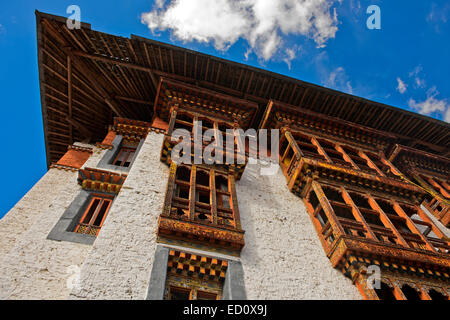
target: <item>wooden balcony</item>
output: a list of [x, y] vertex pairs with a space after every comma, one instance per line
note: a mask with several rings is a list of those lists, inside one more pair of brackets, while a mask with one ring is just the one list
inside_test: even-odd
[[[443, 234], [433, 225], [431, 220], [427, 220], [425, 215], [421, 214], [425, 219], [424, 221], [395, 215], [383, 212], [376, 203], [372, 204], [380, 210], [364, 209], [355, 206], [353, 200], [345, 196], [346, 203], [341, 203], [335, 200], [328, 199], [319, 183], [314, 182], [311, 192], [318, 196], [312, 199], [310, 193], [304, 200], [305, 204], [327, 255], [334, 267], [341, 268], [348, 262], [348, 256], [366, 257], [370, 260], [375, 260], [380, 264], [401, 266], [410, 273], [410, 268], [419, 274], [423, 270], [435, 277], [450, 281], [450, 244]], [[379, 215], [384, 225], [368, 223], [365, 218], [370, 213]], [[412, 223], [419, 225], [428, 226], [437, 234], [421, 233]], [[398, 223], [408, 226], [412, 231], [399, 229], [394, 226]], [[402, 210], [397, 203], [392, 206], [397, 210]], [[374, 202], [372, 197], [369, 202]], [[347, 213], [351, 215], [343, 216]], [[348, 195], [344, 189], [344, 193]]]
[[[342, 159], [337, 158], [338, 151], [329, 152], [325, 151], [330, 147], [322, 148], [319, 142], [316, 146], [302, 142], [298, 143], [292, 133], [287, 129], [283, 129], [280, 141], [280, 166], [286, 178], [289, 189], [294, 193], [303, 198], [310, 189], [310, 184], [313, 179], [325, 181], [336, 181], [336, 182], [357, 187], [366, 188], [381, 192], [390, 194], [420, 202], [422, 201], [425, 195], [424, 191], [420, 188], [404, 181], [398, 176], [387, 175], [371, 161], [367, 160], [373, 167], [357, 165], [344, 153], [342, 153]], [[396, 170], [394, 166], [392, 170]]]
[[172, 162], [163, 210], [158, 223], [158, 238], [164, 242], [192, 245], [201, 248], [207, 248], [212, 247], [225, 253], [238, 255], [244, 245], [244, 232], [241, 227], [235, 184], [235, 178], [234, 173], [214, 168], [210, 166], [184, 165], [179, 166], [174, 162]]

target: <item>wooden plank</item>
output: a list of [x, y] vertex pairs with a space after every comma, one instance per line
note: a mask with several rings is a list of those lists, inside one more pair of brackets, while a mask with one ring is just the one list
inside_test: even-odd
[[368, 238], [378, 242], [379, 241], [366, 221], [363, 216], [359, 209], [353, 201], [353, 200], [347, 191], [342, 185], [340, 188], [344, 201], [352, 207], [352, 212], [356, 220], [360, 222], [364, 227], [368, 235]]
[[196, 169], [197, 169], [195, 165], [192, 165], [191, 168], [190, 185], [189, 204], [189, 218], [192, 222], [194, 220], [195, 214], [196, 191]]
[[379, 213], [379, 215], [380, 219], [386, 227], [390, 229], [395, 235], [398, 243], [408, 248], [410, 248], [408, 244], [399, 232], [386, 214], [381, 208], [375, 200], [370, 194], [366, 194], [367, 197], [372, 208]]
[[[72, 116], [72, 67], [71, 60], [70, 56], [67, 56], [67, 83], [68, 91], [67, 95], [68, 103], [68, 116], [71, 120]], [[71, 125], [71, 122], [69, 126], [70, 144], [74, 143], [73, 142], [72, 123]]]

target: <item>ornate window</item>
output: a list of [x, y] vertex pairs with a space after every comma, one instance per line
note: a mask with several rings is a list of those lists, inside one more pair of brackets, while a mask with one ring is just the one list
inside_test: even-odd
[[[288, 189], [303, 199], [327, 255], [333, 267], [339, 269], [352, 280], [366, 299], [406, 299], [400, 287], [387, 279], [376, 292], [367, 285], [369, 267], [378, 267], [384, 278], [400, 279], [402, 283], [434, 285], [450, 279], [449, 269], [450, 241], [433, 222], [420, 205], [427, 195], [421, 183], [412, 183], [395, 167], [414, 164], [441, 173], [448, 171], [448, 160], [434, 155], [429, 157], [422, 154], [409, 162], [403, 161], [403, 155], [412, 153], [411, 148], [399, 148], [393, 145], [398, 137], [382, 132], [302, 109], [274, 101], [269, 101], [260, 128], [279, 128], [283, 131], [280, 140], [280, 166], [286, 178]], [[433, 176], [427, 183], [445, 198], [446, 180], [438, 182]], [[428, 298], [427, 293], [418, 286], [421, 298]], [[441, 202], [432, 204], [438, 209], [445, 210]], [[392, 163], [401, 152], [400, 161]], [[388, 159], [385, 152], [391, 153]], [[424, 278], [435, 279], [429, 282]]]
[[407, 284], [404, 284], [401, 288], [402, 293], [403, 293], [407, 300], [417, 301], [422, 300], [421, 297], [421, 295], [419, 291]]
[[119, 152], [113, 161], [112, 164], [116, 166], [127, 167], [129, 167], [133, 159], [136, 152], [136, 148], [134, 147], [128, 147], [122, 146], [119, 151]]
[[233, 251], [240, 251], [244, 244], [237, 202], [234, 173], [206, 166], [188, 165], [183, 164], [178, 166], [173, 161], [171, 168], [164, 207], [159, 223], [158, 235], [162, 238], [169, 238], [181, 241], [188, 239], [200, 244], [211, 245]]
[[113, 196], [109, 196], [98, 194], [93, 194], [92, 198], [75, 229], [74, 232], [92, 235], [97, 236], [101, 228], [111, 206], [113, 200]]
[[449, 299], [448, 294], [444, 289], [440, 288], [438, 283], [430, 284], [415, 284], [411, 282], [397, 279], [395, 277], [391, 279], [387, 278], [383, 278], [380, 283], [380, 287], [373, 289], [375, 294], [374, 298], [380, 300], [385, 300], [389, 301], [396, 300], [409, 300], [413, 301], [424, 300], [440, 300], [445, 301]]
[[68, 241], [86, 244], [92, 244], [95, 240], [107, 216], [115, 197], [119, 192], [127, 176], [124, 174], [119, 174], [91, 168], [79, 169], [78, 182], [83, 188], [60, 218], [47, 237], [47, 239], [59, 241]]
[[114, 125], [109, 128], [109, 131], [103, 142], [97, 144], [97, 146], [103, 149], [108, 149], [97, 165], [99, 167], [112, 170], [123, 171], [129, 171], [150, 129], [150, 123], [122, 118], [114, 118]]
[[448, 157], [438, 155], [396, 144], [390, 154], [389, 160], [394, 163], [407, 175], [405, 178], [414, 184], [420, 187], [426, 192], [426, 196], [422, 203], [425, 208], [439, 220], [442, 224], [448, 228], [450, 227], [450, 182], [449, 178], [450, 174], [450, 161]]
[[450, 247], [444, 235], [419, 207], [396, 200], [383, 198], [364, 192], [354, 190], [341, 186], [335, 186], [322, 183], [313, 183], [313, 189], [305, 199], [308, 210], [328, 249], [332, 244], [338, 234], [352, 237], [369, 239], [386, 244], [394, 244], [419, 250], [433, 251], [448, 255]]
[[395, 172], [399, 171], [382, 156], [373, 152], [367, 151], [322, 138], [296, 131], [286, 130], [285, 128], [284, 134], [281, 138], [280, 148], [281, 162], [282, 169], [286, 173], [293, 163], [294, 155], [297, 157], [308, 158], [353, 169], [375, 175], [399, 179]]

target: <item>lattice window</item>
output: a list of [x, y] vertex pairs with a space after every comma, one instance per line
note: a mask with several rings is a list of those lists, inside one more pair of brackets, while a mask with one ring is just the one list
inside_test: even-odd
[[225, 171], [215, 167], [182, 164], [178, 165], [172, 161], [163, 211], [158, 224], [158, 235], [163, 238], [183, 242], [184, 244], [194, 242], [199, 245], [214, 246], [226, 251], [240, 251], [244, 245], [244, 232], [241, 227], [235, 184], [235, 175], [233, 171]]
[[82, 216], [74, 231], [74, 232], [79, 233], [92, 235], [97, 236], [101, 228], [111, 206], [113, 200], [112, 196], [101, 195], [99, 194], [94, 194], [90, 202]]
[[135, 156], [135, 154], [137, 150], [138, 142], [131, 141], [127, 140], [124, 140], [117, 154], [112, 162], [113, 165], [117, 166], [126, 167], [130, 167], [133, 160]]
[[326, 248], [329, 249], [337, 238], [342, 235], [358, 238], [367, 238], [379, 242], [398, 245], [414, 249], [435, 251], [446, 254], [450, 252], [450, 246], [444, 235], [419, 207], [390, 199], [385, 199], [373, 196], [368, 193], [348, 189], [342, 186], [333, 186], [322, 183], [313, 182], [313, 188], [304, 200], [309, 212]]
[[437, 217], [439, 221], [443, 223], [447, 228], [450, 228], [450, 187], [448, 181], [444, 179], [431, 176], [419, 173], [415, 173], [413, 170], [409, 172], [414, 179], [416, 183], [420, 185], [428, 191], [428, 192], [422, 204], [433, 214]]
[[[170, 164], [171, 152], [174, 146], [178, 141], [172, 138], [174, 131], [178, 129], [182, 129], [187, 130], [190, 135], [191, 141], [191, 155], [198, 154], [203, 154], [205, 148], [210, 145], [211, 159], [208, 155], [203, 160], [208, 163], [215, 160], [227, 165], [235, 163], [239, 178], [245, 168], [246, 156], [249, 151], [250, 138], [246, 139], [241, 139], [239, 130], [236, 130], [236, 124], [228, 122], [222, 119], [203, 115], [199, 113], [174, 108], [171, 112], [169, 127], [165, 136], [165, 140], [161, 157], [161, 160]], [[205, 135], [207, 130], [214, 130], [208, 132], [208, 136]], [[201, 138], [202, 144], [198, 144]], [[243, 144], [237, 143], [242, 141]]]
[[[192, 134], [193, 137], [195, 125], [196, 121], [199, 129], [199, 134], [203, 135], [207, 130], [214, 129], [218, 131], [217, 133], [221, 135], [222, 142], [225, 149], [229, 151], [235, 151], [235, 147], [234, 133], [227, 132], [227, 130], [233, 130], [234, 128], [231, 124], [217, 119], [209, 118], [193, 113], [188, 112], [179, 110], [172, 115], [171, 121], [173, 124], [169, 129], [168, 135], [171, 135], [174, 130], [178, 129], [182, 129], [186, 130]], [[203, 146], [208, 145], [217, 139], [215, 135], [211, 139], [211, 141], [207, 141], [203, 140]], [[231, 145], [227, 145], [227, 138], [228, 134], [232, 136], [231, 140], [233, 144]]]
[[285, 173], [291, 173], [290, 169], [295, 161], [295, 155], [335, 164], [367, 172], [371, 174], [390, 177], [398, 179], [397, 175], [393, 173], [399, 171], [383, 157], [371, 152], [365, 151], [358, 148], [345, 145], [326, 139], [310, 135], [295, 131], [286, 131], [280, 140], [280, 163], [282, 168]]
[[176, 170], [173, 196], [170, 204], [171, 208], [170, 215], [204, 223], [209, 223], [232, 227], [240, 226], [240, 222], [237, 219], [237, 207], [232, 198], [233, 191], [229, 179], [234, 179], [230, 174], [212, 169], [203, 167], [184, 165], [179, 165]]

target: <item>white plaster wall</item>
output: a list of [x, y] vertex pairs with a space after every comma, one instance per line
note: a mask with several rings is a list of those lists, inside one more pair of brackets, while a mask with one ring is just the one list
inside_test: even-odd
[[260, 166], [248, 164], [241, 180], [236, 183], [237, 194], [241, 218], [242, 226], [245, 231], [245, 246], [241, 254], [244, 272], [245, 286], [248, 299], [361, 299], [361, 295], [351, 281], [340, 272], [332, 268], [330, 261], [326, 256], [314, 227], [303, 203], [300, 198], [289, 192], [284, 175], [279, 169], [277, 174], [272, 176], [260, 176]]
[[[73, 274], [74, 266], [80, 267], [92, 246], [62, 241], [46, 240], [48, 234], [71, 203], [81, 190], [77, 182], [78, 173], [55, 168], [51, 168], [5, 216], [0, 221], [0, 299], [67, 299], [70, 290], [67, 286], [67, 279]], [[87, 161], [84, 166], [95, 166], [106, 151], [92, 145], [76, 142], [75, 145], [93, 148], [93, 153]]]
[[156, 231], [158, 218], [162, 211], [169, 169], [166, 165], [160, 162], [160, 152], [164, 135], [150, 132], [130, 170], [122, 189], [113, 204], [101, 230], [81, 270], [80, 285], [72, 290], [69, 298], [76, 299], [145, 299], [156, 247]]
[[81, 189], [77, 182], [77, 172], [68, 171], [52, 168], [44, 176], [16, 205], [0, 222], [0, 248], [2, 252], [0, 256], [0, 299], [65, 299], [70, 291], [67, 286], [67, 280], [70, 275], [67, 268], [71, 266], [81, 265], [91, 246], [66, 242], [60, 242], [45, 239], [48, 234]]
[[[99, 148], [95, 146], [91, 146], [93, 150], [93, 152], [89, 159], [87, 160], [83, 166], [83, 168], [97, 168], [97, 164], [108, 150], [109, 149], [105, 149]], [[104, 170], [106, 169], [98, 168]], [[80, 146], [83, 146], [81, 143]]]
[[[69, 182], [75, 174], [69, 173], [63, 170], [54, 169], [50, 169], [16, 204], [4, 217], [0, 219], [0, 258], [8, 253], [14, 246], [18, 238], [33, 225], [38, 218], [50, 207], [55, 198], [59, 193]], [[59, 181], [66, 181], [66, 183], [59, 183]]]

